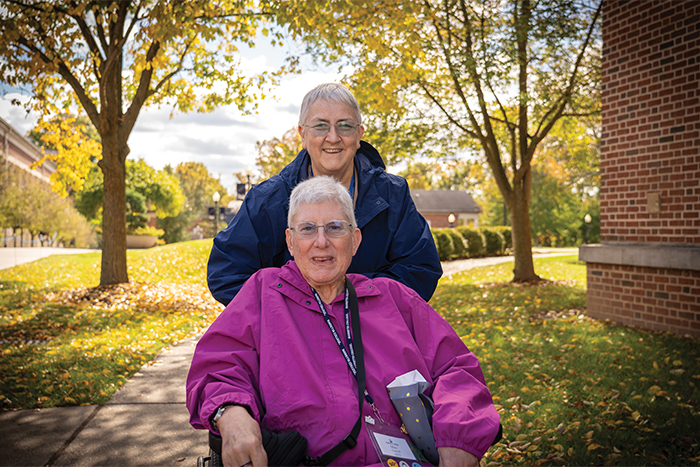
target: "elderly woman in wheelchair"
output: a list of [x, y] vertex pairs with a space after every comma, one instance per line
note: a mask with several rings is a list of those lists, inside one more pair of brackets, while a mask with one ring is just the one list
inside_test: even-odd
[[[199, 341], [187, 380], [187, 403], [193, 427], [221, 435], [221, 455], [224, 466], [265, 466], [275, 461], [268, 457], [272, 439], [298, 448], [302, 455], [295, 459], [282, 461], [310, 465], [392, 465], [392, 459], [401, 457], [400, 448], [391, 456], [383, 450], [380, 426], [400, 432], [402, 422], [386, 387], [398, 376], [417, 370], [425, 379], [434, 405], [431, 426], [440, 466], [477, 466], [481, 457], [500, 435], [500, 420], [476, 357], [469, 351], [447, 322], [411, 289], [394, 280], [382, 277], [374, 278], [345, 273], [361, 241], [367, 241], [356, 226], [352, 200], [343, 185], [329, 177], [318, 176], [301, 183], [291, 193], [286, 236], [287, 247], [294, 259], [280, 268], [263, 269], [254, 274]], [[413, 465], [430, 465], [419, 456]], [[396, 434], [396, 446], [403, 444]]]

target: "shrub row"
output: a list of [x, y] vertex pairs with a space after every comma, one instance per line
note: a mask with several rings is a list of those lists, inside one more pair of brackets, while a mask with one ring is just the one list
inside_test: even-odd
[[510, 227], [486, 227], [476, 228], [464, 226], [453, 228], [430, 229], [441, 261], [489, 256], [499, 256], [503, 255], [512, 248], [512, 239]]

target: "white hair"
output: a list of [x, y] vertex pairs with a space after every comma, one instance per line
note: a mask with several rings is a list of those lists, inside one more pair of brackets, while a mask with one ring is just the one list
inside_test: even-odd
[[354, 228], [356, 224], [352, 199], [348, 191], [342, 184], [332, 177], [328, 176], [316, 176], [298, 184], [292, 191], [290, 198], [288, 216], [288, 227], [292, 227], [292, 223], [294, 216], [300, 207], [309, 204], [317, 204], [325, 202], [335, 202], [339, 204], [343, 212], [346, 221]]
[[345, 105], [351, 108], [355, 114], [357, 121], [354, 123], [362, 124], [361, 114], [358, 102], [350, 90], [342, 84], [334, 83], [326, 83], [317, 86], [306, 94], [302, 102], [300, 112], [299, 125], [303, 126], [306, 122], [311, 105], [318, 100], [323, 100]]

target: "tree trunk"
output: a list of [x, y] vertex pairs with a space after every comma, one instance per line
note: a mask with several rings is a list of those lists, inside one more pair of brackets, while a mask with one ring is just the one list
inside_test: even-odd
[[535, 273], [532, 255], [532, 239], [529, 212], [531, 172], [528, 170], [520, 182], [514, 181], [513, 199], [512, 206], [509, 206], [511, 214], [511, 219], [512, 239], [514, 259], [514, 275], [513, 282], [528, 282], [539, 281], [540, 277]]
[[103, 229], [100, 286], [129, 282], [126, 257], [126, 199], [125, 195], [126, 179], [126, 173], [125, 158], [120, 157], [120, 151], [109, 144], [109, 140], [103, 140], [103, 159], [98, 163], [104, 176], [103, 195]]

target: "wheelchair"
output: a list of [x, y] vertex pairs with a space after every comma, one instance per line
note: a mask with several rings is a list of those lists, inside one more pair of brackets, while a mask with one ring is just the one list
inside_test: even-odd
[[209, 431], [209, 457], [199, 456], [197, 459], [197, 467], [223, 467], [223, 462], [221, 456], [222, 441], [221, 437]]
[[[197, 467], [223, 467], [223, 463], [221, 455], [222, 445], [222, 439], [219, 435], [209, 432], [209, 457], [199, 456], [197, 459]], [[503, 433], [503, 428], [502, 424], [499, 424], [499, 431], [495, 439], [492, 444], [492, 446], [497, 444], [502, 439]], [[304, 440], [303, 449], [306, 450], [306, 440]], [[319, 464], [309, 464], [312, 465], [321, 465]]]

